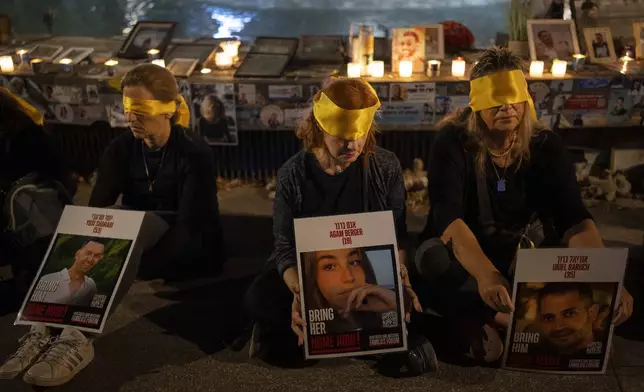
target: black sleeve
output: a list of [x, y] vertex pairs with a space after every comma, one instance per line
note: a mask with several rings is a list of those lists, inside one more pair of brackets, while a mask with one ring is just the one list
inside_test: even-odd
[[274, 204], [273, 205], [273, 220], [274, 250], [275, 260], [280, 277], [288, 267], [295, 266], [297, 260], [295, 247], [294, 228], [292, 207], [295, 203], [293, 194], [286, 174], [282, 175], [278, 175]]
[[[210, 150], [199, 150], [192, 153], [185, 165], [183, 171], [180, 175], [184, 177], [179, 203], [176, 223], [170, 228], [146, 256], [153, 260], [163, 260], [171, 262], [192, 251], [185, 248], [194, 243], [191, 238], [206, 235], [219, 228], [219, 209], [217, 195], [216, 173], [214, 159]], [[206, 248], [210, 249], [212, 244], [208, 244], [208, 238], [204, 238], [202, 251], [206, 253]], [[201, 253], [200, 258], [206, 258], [213, 255]], [[211, 230], [207, 229], [211, 225], [218, 226]]]
[[426, 223], [431, 227], [431, 232], [438, 236], [442, 234], [451, 223], [458, 219], [464, 219], [464, 203], [467, 177], [464, 151], [458, 138], [451, 132], [441, 131], [437, 137], [433, 145], [428, 167], [428, 182], [429, 203], [431, 210], [430, 216], [431, 220]]
[[125, 179], [125, 173], [127, 162], [129, 161], [128, 156], [129, 150], [127, 145], [120, 135], [110, 143], [101, 159], [97, 173], [96, 183], [93, 189], [90, 197], [89, 206], [102, 208], [112, 206], [115, 204], [119, 196], [123, 191]]
[[397, 239], [399, 247], [405, 247], [408, 235], [406, 220], [406, 190], [405, 190], [401, 164], [397, 158], [392, 153], [392, 170], [389, 187], [388, 198], [388, 208], [392, 209], [394, 220]]
[[547, 194], [551, 196], [549, 203], [554, 221], [556, 231], [561, 236], [570, 228], [586, 219], [592, 219], [591, 215], [583, 204], [580, 190], [570, 155], [560, 137], [553, 133], [549, 132], [544, 136], [545, 140], [541, 144], [541, 152], [545, 159], [545, 172], [543, 173], [545, 185], [545, 189], [548, 189]]

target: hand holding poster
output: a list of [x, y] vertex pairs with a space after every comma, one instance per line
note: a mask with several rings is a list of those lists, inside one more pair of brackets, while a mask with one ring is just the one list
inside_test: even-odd
[[137, 242], [145, 212], [66, 206], [46, 255], [18, 314], [15, 324], [29, 324], [40, 322], [53, 326], [74, 326], [81, 330], [101, 333], [108, 314], [125, 270]]
[[305, 358], [322, 358], [373, 354], [406, 350], [406, 329], [403, 316], [404, 309], [396, 238], [392, 213], [387, 211], [371, 213], [299, 219], [295, 219], [295, 233], [301, 293], [302, 315], [306, 322]]
[[627, 257], [627, 249], [523, 249], [518, 252], [513, 299], [515, 307], [507, 337], [504, 358], [504, 367], [519, 370], [577, 374], [597, 374], [605, 372], [613, 330], [612, 320], [621, 292]]

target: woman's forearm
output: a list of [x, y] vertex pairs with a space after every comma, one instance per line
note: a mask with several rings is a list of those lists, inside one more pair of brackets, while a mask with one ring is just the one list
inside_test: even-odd
[[440, 240], [447, 244], [451, 242], [453, 251], [456, 258], [463, 267], [473, 276], [478, 279], [491, 273], [499, 272], [489, 259], [484, 253], [479, 244], [476, 238], [464, 221], [457, 219], [448, 226]]
[[570, 228], [564, 235], [564, 240], [570, 248], [603, 248], [604, 246], [603, 240], [593, 220], [587, 219]]

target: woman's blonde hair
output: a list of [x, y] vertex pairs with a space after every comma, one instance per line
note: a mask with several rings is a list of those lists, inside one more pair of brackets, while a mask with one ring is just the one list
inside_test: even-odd
[[[323, 87], [321, 91], [325, 94], [338, 106], [343, 109], [352, 110], [362, 109], [374, 106], [379, 100], [367, 83], [361, 79], [335, 78], [327, 82]], [[302, 141], [302, 148], [306, 151], [311, 151], [317, 148], [326, 148], [324, 142], [323, 136], [324, 132], [315, 119], [311, 105], [303, 114], [296, 127], [296, 136]], [[374, 119], [367, 136], [363, 150], [363, 154], [367, 155], [371, 155], [375, 152], [377, 127]]]
[[[465, 142], [467, 150], [476, 154], [476, 163], [480, 171], [484, 173], [488, 151], [482, 135], [486, 127], [479, 113], [468, 107], [461, 112], [446, 118], [438, 124], [439, 129], [449, 124], [462, 127], [466, 130], [466, 138]], [[485, 51], [472, 69], [470, 79], [472, 80], [505, 70], [509, 71], [518, 69], [523, 70], [523, 63], [521, 58], [511, 53], [507, 48], [494, 47]], [[513, 161], [517, 163], [517, 170], [525, 162], [530, 160], [530, 141], [533, 135], [548, 129], [540, 122], [532, 118], [528, 104], [524, 103], [524, 114], [516, 131], [516, 141], [510, 155]]]
[[[129, 86], [138, 86], [143, 87], [151, 93], [154, 99], [166, 103], [175, 101], [178, 108], [181, 103], [177, 81], [171, 71], [166, 68], [149, 63], [145, 63], [137, 66], [127, 72], [121, 81], [121, 90]], [[175, 113], [171, 120], [173, 123], [177, 114]]]

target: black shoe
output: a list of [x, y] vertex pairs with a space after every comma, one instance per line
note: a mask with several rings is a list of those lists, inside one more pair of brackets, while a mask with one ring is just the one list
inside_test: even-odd
[[426, 373], [432, 372], [436, 372], [438, 368], [438, 361], [433, 346], [425, 336], [418, 334], [414, 334], [410, 333], [408, 337], [408, 351], [402, 353], [390, 354], [383, 356], [381, 360], [377, 363], [376, 368], [381, 375], [394, 378], [407, 378], [419, 376]]

